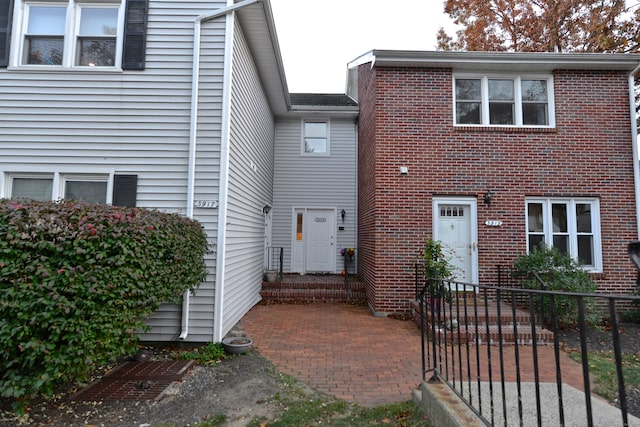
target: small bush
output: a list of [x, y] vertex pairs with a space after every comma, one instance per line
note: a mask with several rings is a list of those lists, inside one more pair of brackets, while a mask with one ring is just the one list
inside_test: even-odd
[[214, 343], [210, 342], [200, 347], [196, 348], [191, 351], [179, 352], [175, 353], [175, 357], [181, 360], [194, 360], [198, 365], [211, 366], [216, 365], [219, 361], [227, 358], [224, 348], [222, 343]]
[[[521, 278], [523, 285], [530, 289], [540, 289], [541, 285], [532, 273], [537, 273], [546, 284], [545, 290], [581, 293], [594, 293], [597, 287], [589, 277], [588, 272], [583, 269], [578, 262], [565, 253], [560, 252], [557, 248], [544, 247], [536, 247], [528, 254], [519, 256], [513, 263], [513, 272], [516, 277]], [[562, 325], [574, 324], [577, 319], [577, 297], [563, 296], [555, 296], [557, 320]], [[547, 316], [551, 313], [551, 299], [547, 297], [536, 297], [537, 308], [544, 310]], [[593, 311], [593, 300], [589, 298], [584, 300], [585, 304], [585, 313], [587, 313], [589, 322], [597, 322], [597, 317]]]
[[87, 204], [0, 200], [0, 283], [3, 297], [0, 303], [0, 396], [22, 398], [41, 393], [51, 393], [55, 385], [72, 380], [80, 380], [97, 366], [114, 360], [119, 356], [135, 353], [137, 344], [136, 331], [146, 328], [144, 322], [164, 301], [178, 302], [183, 292], [197, 287], [206, 277], [204, 255], [209, 251], [205, 233], [197, 222], [178, 215], [134, 208], [126, 208]]

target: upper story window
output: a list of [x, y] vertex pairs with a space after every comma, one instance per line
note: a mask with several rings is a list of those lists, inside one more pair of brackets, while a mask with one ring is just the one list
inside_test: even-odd
[[533, 198], [527, 200], [526, 206], [527, 224], [527, 248], [529, 252], [535, 247], [543, 244], [550, 247], [554, 247], [576, 259], [588, 270], [597, 271], [602, 271], [602, 258], [600, 242], [600, 231], [599, 204], [597, 199], [543, 199]]
[[60, 70], [75, 70], [108, 69], [143, 70], [145, 66], [147, 18], [150, 0], [0, 0], [3, 3], [8, 3], [8, 7], [0, 7], [0, 67], [21, 67], [33, 69], [44, 67]]
[[553, 106], [552, 79], [548, 77], [525, 77], [521, 76], [509, 77], [465, 76], [457, 76], [454, 81], [455, 91], [455, 125], [509, 126], [554, 127]]
[[303, 143], [302, 152], [306, 155], [329, 155], [329, 123], [326, 121], [303, 121]]
[[23, 14], [23, 37], [21, 41], [21, 65], [41, 65], [75, 67], [110, 67], [119, 66], [119, 53], [123, 31], [123, 5], [120, 1], [97, 3], [83, 3], [72, 0], [62, 2], [26, 2]]

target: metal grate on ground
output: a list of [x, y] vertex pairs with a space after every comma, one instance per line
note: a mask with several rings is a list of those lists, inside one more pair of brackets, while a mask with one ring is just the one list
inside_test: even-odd
[[156, 400], [160, 398], [166, 388], [174, 382], [180, 380], [194, 365], [194, 360], [181, 360], [177, 361], [132, 361], [126, 362], [98, 381], [85, 388], [73, 396], [72, 400], [96, 401], [101, 400]]

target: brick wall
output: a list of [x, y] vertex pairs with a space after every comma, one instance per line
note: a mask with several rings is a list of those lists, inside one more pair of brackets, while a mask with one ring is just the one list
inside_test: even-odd
[[[633, 173], [634, 157], [631, 144], [627, 75], [621, 72], [558, 71], [554, 75], [556, 129], [497, 129], [453, 126], [452, 71], [448, 69], [373, 67], [366, 63], [359, 68], [359, 98], [361, 109], [359, 128], [359, 273], [367, 287], [369, 303], [374, 312], [405, 312], [414, 292], [412, 262], [427, 239], [432, 236], [432, 197], [437, 196], [478, 197], [478, 250], [480, 283], [496, 280], [495, 265], [508, 265], [517, 255], [526, 252], [525, 196], [600, 197], [601, 232], [604, 272], [594, 276], [601, 292], [628, 293], [634, 289], [636, 272], [626, 254], [626, 243], [637, 239]], [[492, 203], [487, 206], [481, 200], [487, 189], [496, 191]], [[500, 227], [486, 227], [484, 221], [498, 219], [504, 224]], [[399, 166], [408, 166], [409, 175], [399, 175]]]

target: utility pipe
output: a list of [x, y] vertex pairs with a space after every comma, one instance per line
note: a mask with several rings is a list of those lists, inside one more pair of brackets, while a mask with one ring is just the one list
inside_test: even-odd
[[[195, 175], [197, 144], [200, 62], [201, 32], [202, 23], [215, 19], [222, 16], [227, 16], [227, 21], [225, 37], [225, 54], [224, 58], [225, 68], [224, 76], [221, 150], [221, 155], [228, 150], [229, 112], [229, 95], [231, 50], [233, 46], [233, 28], [230, 14], [239, 9], [254, 4], [259, 3], [263, 0], [246, 0], [214, 11], [199, 15], [194, 21], [194, 38], [192, 58], [192, 80], [190, 114], [187, 196], [186, 216], [193, 219], [194, 215], [195, 189]], [[223, 293], [221, 288], [224, 282], [220, 277], [224, 271], [224, 239], [226, 235], [226, 198], [228, 179], [228, 155], [225, 163], [221, 158], [220, 175], [225, 179], [220, 181], [220, 195], [218, 227], [215, 292], [215, 317], [221, 319], [221, 312], [218, 316], [218, 306], [222, 307], [222, 301], [218, 302]], [[181, 330], [179, 339], [183, 340], [187, 338], [189, 331], [189, 323], [190, 291], [185, 291], [183, 296]], [[217, 329], [221, 329], [220, 324], [213, 335], [215, 340]], [[220, 221], [223, 216], [225, 221]]]

